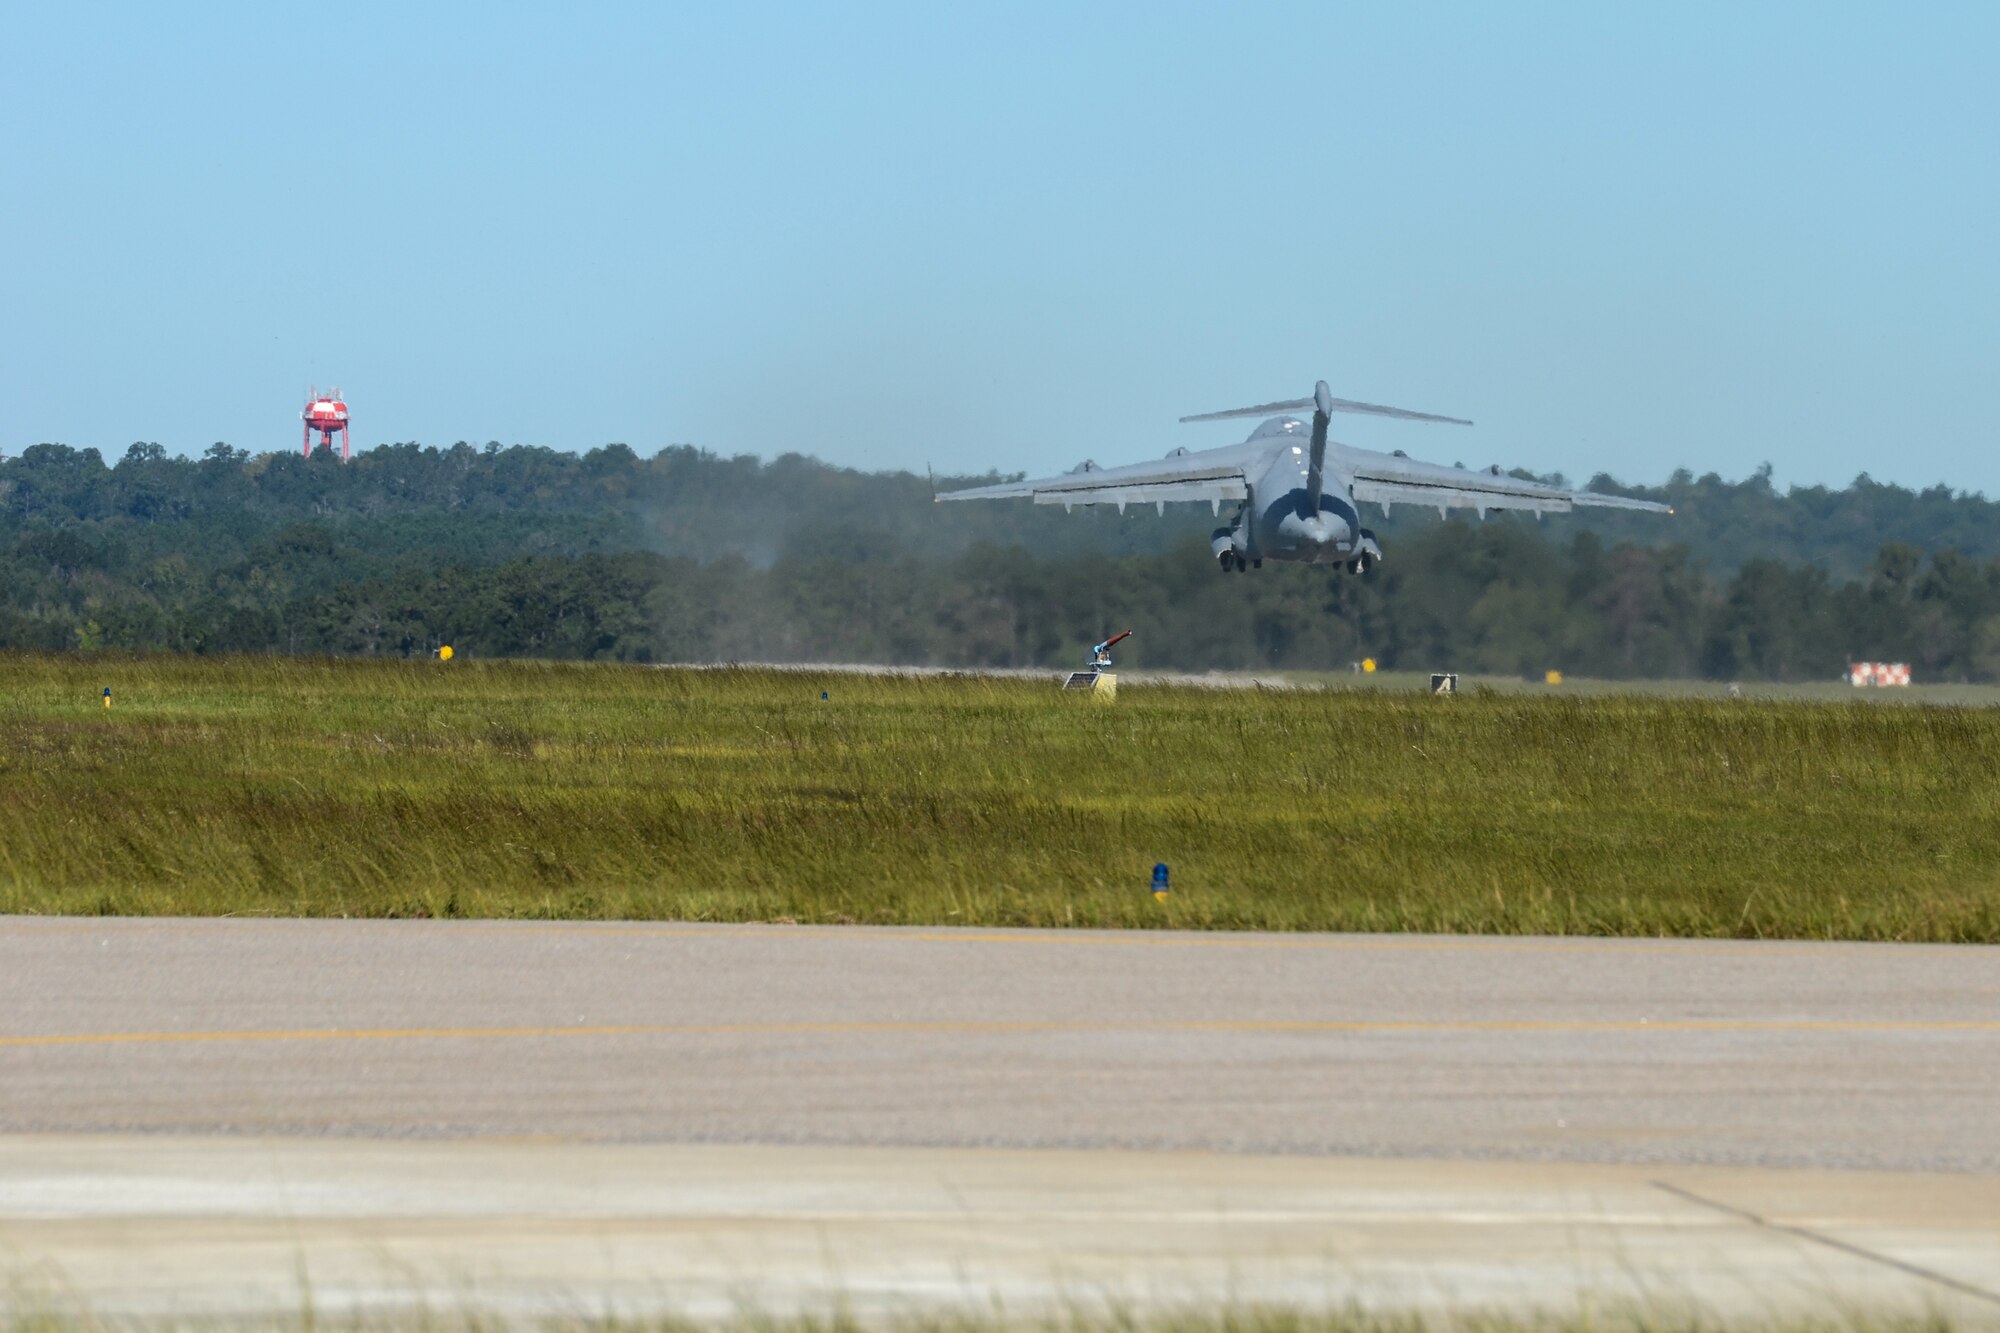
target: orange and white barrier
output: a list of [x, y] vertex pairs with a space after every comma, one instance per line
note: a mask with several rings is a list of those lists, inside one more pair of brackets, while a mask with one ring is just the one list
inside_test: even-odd
[[1911, 669], [1907, 663], [1878, 663], [1861, 662], [1849, 664], [1848, 672], [1849, 683], [1855, 687], [1872, 686], [1882, 687], [1899, 686], [1906, 687], [1911, 684]]

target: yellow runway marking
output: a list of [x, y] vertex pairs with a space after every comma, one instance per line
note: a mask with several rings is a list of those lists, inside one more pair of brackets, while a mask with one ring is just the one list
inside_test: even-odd
[[0, 1048], [173, 1043], [604, 1037], [948, 1035], [1089, 1035], [1119, 1032], [1160, 1035], [1215, 1033], [1262, 1034], [1615, 1034], [1762, 1033], [1827, 1034], [1896, 1033], [2000, 1033], [2000, 1020], [1718, 1020], [1489, 1020], [1485, 1021], [1311, 1020], [1197, 1020], [1111, 1024], [1045, 1021], [833, 1022], [243, 1030], [0, 1035]]

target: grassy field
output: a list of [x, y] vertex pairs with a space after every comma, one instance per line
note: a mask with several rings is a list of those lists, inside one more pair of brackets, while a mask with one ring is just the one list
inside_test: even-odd
[[[1128, 685], [1110, 707], [1064, 696], [1047, 681], [510, 663], [0, 657], [0, 911], [692, 919], [2000, 940], [2000, 710], [1563, 693], [1431, 697], [1413, 690], [1251, 691]], [[1154, 862], [1171, 864], [1174, 890], [1163, 905], [1148, 890]]]

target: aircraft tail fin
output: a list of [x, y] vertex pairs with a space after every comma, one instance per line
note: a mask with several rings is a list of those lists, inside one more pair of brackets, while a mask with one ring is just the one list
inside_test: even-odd
[[1323, 488], [1325, 456], [1331, 415], [1336, 412], [1380, 416], [1405, 420], [1471, 426], [1472, 422], [1464, 419], [1332, 397], [1327, 381], [1319, 380], [1310, 398], [1279, 401], [1246, 407], [1186, 416], [1179, 419], [1183, 424], [1247, 417], [1263, 417], [1281, 413], [1311, 409], [1313, 414], [1310, 454], [1304, 502], [1306, 515], [1317, 514]]
[[1313, 400], [1314, 414], [1311, 433], [1306, 490], [1304, 500], [1306, 516], [1316, 516], [1319, 512], [1324, 480], [1324, 464], [1333, 400], [1325, 380], [1317, 381]]

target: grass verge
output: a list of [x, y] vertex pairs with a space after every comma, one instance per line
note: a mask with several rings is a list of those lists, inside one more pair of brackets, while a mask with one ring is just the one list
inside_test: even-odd
[[[548, 664], [0, 656], [0, 911], [736, 920], [2000, 941], [2000, 710], [1628, 696], [1482, 695], [1436, 698], [1413, 691], [1236, 691], [1129, 685], [1105, 707], [1030, 680]], [[1156, 903], [1148, 879], [1156, 860], [1172, 866], [1172, 894]]]

